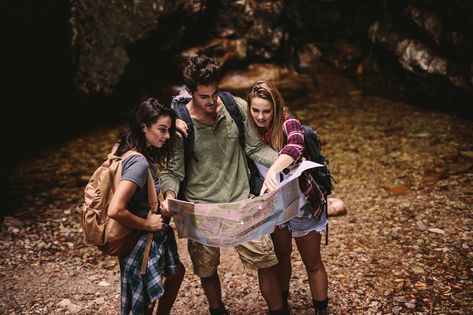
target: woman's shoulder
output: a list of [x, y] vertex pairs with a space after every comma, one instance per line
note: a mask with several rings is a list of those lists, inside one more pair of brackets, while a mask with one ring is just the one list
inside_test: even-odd
[[285, 121], [290, 120], [294, 120], [299, 122], [300, 124], [300, 118], [293, 114], [286, 112], [284, 114], [284, 119]]
[[247, 102], [242, 98], [238, 96], [233, 96], [236, 103], [240, 109], [241, 111], [245, 112], [247, 107]]
[[283, 127], [286, 128], [290, 127], [294, 128], [294, 127], [298, 128], [302, 128], [302, 124], [299, 118], [295, 116], [290, 114], [286, 114], [284, 118], [285, 118], [284, 120]]
[[143, 155], [139, 154], [135, 154], [137, 155], [132, 155], [128, 157], [123, 160], [122, 165], [123, 169], [133, 168], [146, 169], [149, 167], [149, 163], [146, 158]]

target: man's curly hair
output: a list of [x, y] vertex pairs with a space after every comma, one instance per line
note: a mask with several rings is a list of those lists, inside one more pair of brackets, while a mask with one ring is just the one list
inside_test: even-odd
[[218, 83], [220, 77], [220, 73], [219, 68], [215, 62], [209, 57], [205, 55], [197, 55], [190, 58], [186, 64], [183, 70], [183, 75], [184, 81], [188, 89], [192, 92], [196, 91], [198, 85], [207, 85], [211, 84]]

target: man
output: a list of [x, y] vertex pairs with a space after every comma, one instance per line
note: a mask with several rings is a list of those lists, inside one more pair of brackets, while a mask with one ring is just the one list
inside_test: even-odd
[[[245, 128], [245, 149], [240, 145], [238, 128], [218, 95], [219, 68], [207, 55], [192, 56], [184, 68], [183, 74], [187, 90], [192, 98], [186, 106], [192, 119], [194, 131], [194, 142], [193, 149], [196, 159], [190, 159], [189, 165], [185, 168], [183, 141], [178, 141], [173, 164], [161, 173], [162, 190], [166, 199], [162, 206], [164, 214], [172, 215], [169, 210], [167, 202], [168, 198], [175, 198], [179, 189], [179, 183], [185, 178], [187, 182], [183, 194], [186, 200], [198, 203], [221, 203], [242, 200], [249, 197], [248, 171], [245, 154], [264, 165], [269, 166], [277, 159], [277, 153], [258, 139], [246, 116], [246, 103], [243, 99], [234, 97], [240, 109]], [[269, 314], [289, 314], [283, 305], [275, 267], [277, 262], [271, 238], [268, 234], [263, 238], [240, 245], [235, 248], [244, 266], [253, 269], [257, 269], [260, 289], [269, 309]], [[204, 245], [188, 239], [188, 249], [193, 265], [194, 273], [201, 278], [201, 283], [209, 303], [209, 310], [212, 315], [228, 314], [222, 299], [221, 287], [217, 267], [220, 262], [220, 249]]]

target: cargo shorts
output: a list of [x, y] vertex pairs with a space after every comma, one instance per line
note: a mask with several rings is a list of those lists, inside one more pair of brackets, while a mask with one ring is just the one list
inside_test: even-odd
[[[269, 234], [259, 239], [242, 244], [234, 247], [237, 252], [244, 267], [257, 270], [270, 267], [276, 265], [278, 261], [274, 251], [273, 243]], [[194, 273], [201, 278], [209, 277], [217, 271], [217, 267], [220, 263], [220, 248], [207, 246], [189, 239], [188, 242], [188, 249], [190, 257], [192, 261]]]

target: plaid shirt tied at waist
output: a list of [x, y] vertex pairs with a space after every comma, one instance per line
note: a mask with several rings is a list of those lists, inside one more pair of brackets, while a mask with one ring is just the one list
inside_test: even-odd
[[167, 226], [163, 231], [154, 233], [154, 237], [151, 246], [146, 273], [143, 277], [140, 273], [141, 263], [146, 244], [147, 233], [143, 233], [134, 248], [129, 254], [119, 257], [121, 276], [121, 315], [128, 315], [130, 311], [134, 314], [142, 314], [151, 307], [153, 303], [163, 295], [164, 291], [162, 283], [163, 279], [163, 275], [174, 274], [177, 272], [177, 266], [179, 259], [174, 233], [171, 227]]
[[299, 186], [302, 192], [305, 196], [310, 205], [311, 210], [314, 217], [318, 220], [322, 214], [324, 210], [327, 210], [327, 203], [326, 199], [319, 186], [314, 179], [311, 173], [311, 169], [310, 169], [303, 172], [299, 178]]

